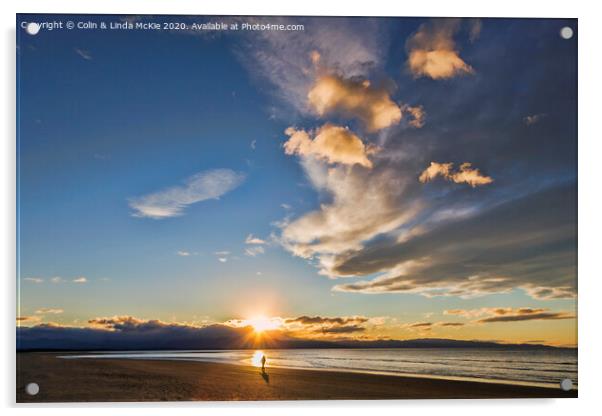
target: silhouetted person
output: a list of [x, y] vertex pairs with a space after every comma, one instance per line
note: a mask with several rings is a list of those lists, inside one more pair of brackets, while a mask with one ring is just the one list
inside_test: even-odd
[[263, 355], [261, 360], [262, 366], [262, 373], [265, 373], [265, 366], [267, 359], [266, 361], [266, 357], [267, 356]]

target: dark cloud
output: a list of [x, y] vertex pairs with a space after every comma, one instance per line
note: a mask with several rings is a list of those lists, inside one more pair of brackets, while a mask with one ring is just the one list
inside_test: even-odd
[[418, 323], [414, 323], [409, 325], [409, 327], [414, 328], [429, 328], [433, 326], [433, 323], [429, 322], [420, 322]]
[[17, 328], [17, 349], [151, 349], [188, 348], [192, 349], [209, 348], [242, 348], [250, 346], [252, 328], [236, 328], [218, 324], [200, 327], [178, 324], [167, 323], [156, 320], [146, 321], [131, 317], [117, 317], [91, 319], [92, 324], [98, 326], [82, 328], [62, 326], [54, 324], [42, 324], [35, 326]]
[[464, 323], [454, 322], [442, 322], [438, 323], [438, 326], [447, 327], [460, 327], [465, 325]]
[[380, 272], [390, 272], [373, 280], [337, 285], [334, 289], [340, 291], [377, 293], [382, 292], [412, 292], [433, 295], [473, 296], [481, 294], [505, 292], [521, 287], [534, 297], [545, 298], [572, 298], [576, 291], [576, 185], [569, 184], [550, 188], [506, 202], [467, 218], [448, 223], [405, 241], [389, 240], [379, 241], [367, 245], [362, 250], [344, 253], [333, 258], [333, 268], [338, 274], [359, 276]]
[[36, 349], [72, 349], [76, 350], [91, 349], [127, 350], [138, 349], [211, 349], [318, 347], [324, 343], [312, 337], [302, 338], [310, 332], [328, 334], [348, 334], [365, 331], [361, 324], [369, 320], [364, 317], [336, 317], [304, 316], [284, 321], [288, 323], [302, 323], [310, 330], [297, 333], [285, 330], [272, 330], [269, 337], [257, 338], [252, 326], [217, 324], [198, 326], [180, 323], [170, 323], [157, 320], [145, 320], [131, 316], [96, 317], [88, 321], [89, 327], [72, 327], [46, 323], [34, 326], [17, 328], [17, 346], [19, 350]]
[[366, 330], [366, 328], [358, 325], [342, 325], [344, 326], [324, 327], [315, 332], [321, 332], [327, 334], [345, 334], [352, 333], [361, 332]]
[[285, 320], [285, 323], [299, 323], [304, 325], [323, 324], [329, 324], [344, 325], [350, 323], [363, 323], [368, 321], [368, 318], [362, 317], [337, 317], [305, 316], [301, 316], [296, 318], [290, 318]]
[[563, 312], [542, 312], [538, 311], [530, 313], [506, 314], [481, 319], [476, 322], [481, 323], [506, 322], [512, 322], [534, 320], [553, 320], [570, 319], [575, 318], [575, 315], [570, 314]]

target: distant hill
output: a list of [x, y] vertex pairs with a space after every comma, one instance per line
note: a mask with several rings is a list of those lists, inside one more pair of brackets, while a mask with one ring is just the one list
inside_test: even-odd
[[17, 328], [17, 351], [79, 350], [189, 350], [212, 349], [267, 349], [271, 348], [286, 349], [313, 348], [477, 348], [530, 349], [553, 348], [549, 346], [534, 344], [505, 344], [488, 341], [472, 341], [430, 338], [406, 340], [350, 340], [328, 341], [293, 338], [276, 331], [270, 331], [268, 336], [258, 337], [250, 327], [233, 327], [217, 324], [199, 328], [179, 325], [156, 325], [137, 328], [117, 330], [65, 327], [53, 325], [44, 325]]

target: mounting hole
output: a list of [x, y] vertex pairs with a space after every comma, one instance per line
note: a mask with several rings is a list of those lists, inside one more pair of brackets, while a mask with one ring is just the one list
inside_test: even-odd
[[27, 24], [25, 29], [27, 33], [31, 35], [35, 35], [39, 32], [41, 27], [40, 26], [39, 24], [34, 22], [31, 22]]
[[38, 384], [36, 383], [30, 383], [26, 385], [25, 390], [28, 395], [33, 396], [37, 395], [38, 394], [40, 389]]
[[574, 33], [573, 34], [573, 30], [571, 27], [565, 26], [567, 27], [563, 27], [560, 31], [560, 35], [562, 38], [567, 40], [572, 38]]
[[573, 384], [571, 380], [567, 378], [568, 379], [563, 379], [560, 383], [560, 388], [564, 391], [569, 391], [573, 388]]

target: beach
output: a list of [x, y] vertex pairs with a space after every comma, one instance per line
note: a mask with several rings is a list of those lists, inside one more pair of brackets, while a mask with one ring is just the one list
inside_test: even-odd
[[[577, 397], [577, 390], [566, 392], [559, 389], [490, 383], [327, 371], [269, 368], [264, 375], [258, 367], [228, 364], [186, 361], [111, 359], [68, 359], [56, 358], [62, 353], [52, 352], [17, 352], [17, 402], [24, 403], [49, 402], [71, 402], [206, 401], [311, 400], [432, 399], [501, 398], [542, 398]], [[25, 393], [25, 385], [35, 381], [41, 388], [37, 396], [30, 396]]]

